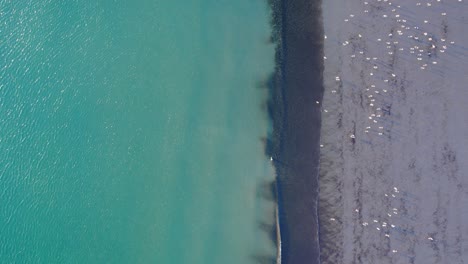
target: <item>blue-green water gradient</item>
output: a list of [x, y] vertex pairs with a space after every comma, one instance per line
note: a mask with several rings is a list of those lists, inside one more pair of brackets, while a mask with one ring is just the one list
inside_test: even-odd
[[268, 92], [255, 86], [273, 71], [274, 46], [267, 42], [270, 34], [268, 5], [262, 0], [137, 0], [133, 1], [115, 0], [28, 0], [16, 1], [0, 0], [0, 263], [158, 263], [225, 264], [253, 263], [256, 255], [274, 256], [275, 248], [258, 226], [260, 221], [272, 222], [274, 204], [258, 196], [258, 185], [273, 178], [274, 172], [270, 162], [264, 155], [261, 137], [265, 137], [269, 127], [267, 114], [262, 107]]

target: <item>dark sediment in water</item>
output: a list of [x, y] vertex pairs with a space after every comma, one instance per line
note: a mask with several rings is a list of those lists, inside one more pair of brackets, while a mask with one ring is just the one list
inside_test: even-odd
[[323, 65], [323, 29], [321, 19], [321, 1], [311, 0], [269, 0], [270, 4], [273, 10], [272, 22], [273, 30], [272, 40], [277, 43], [276, 62], [276, 71], [268, 84], [270, 91], [270, 99], [268, 103], [268, 111], [273, 122], [273, 129], [266, 145], [266, 154], [272, 157], [277, 171], [277, 194], [281, 239], [281, 264], [310, 264], [319, 263], [318, 224], [317, 210], [318, 194], [318, 175], [321, 116], [320, 105], [315, 102], [321, 101], [323, 96], [323, 83], [322, 79]]

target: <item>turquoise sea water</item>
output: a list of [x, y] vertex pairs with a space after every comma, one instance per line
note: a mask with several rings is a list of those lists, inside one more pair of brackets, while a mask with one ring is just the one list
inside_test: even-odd
[[259, 229], [259, 222], [273, 222], [273, 203], [258, 196], [258, 186], [273, 179], [274, 172], [270, 162], [264, 155], [261, 137], [265, 137], [269, 128], [267, 113], [262, 107], [268, 92], [255, 86], [273, 71], [274, 46], [268, 43], [270, 12], [264, 0], [199, 0], [177, 1], [170, 0], [102, 1], [71, 0], [17, 1], [0, 0], [0, 263], [201, 263], [206, 264], [255, 263], [253, 255], [274, 256], [276, 250], [266, 234]]

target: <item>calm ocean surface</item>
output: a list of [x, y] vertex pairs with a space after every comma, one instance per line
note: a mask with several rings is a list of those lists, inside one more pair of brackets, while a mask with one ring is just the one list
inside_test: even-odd
[[273, 180], [273, 168], [264, 154], [261, 137], [265, 137], [270, 127], [266, 111], [262, 108], [268, 92], [256, 86], [274, 70], [274, 45], [268, 44], [270, 12], [264, 0], [138, 0], [134, 1], [114, 0], [91, 1], [83, 0], [0, 0], [0, 263], [147, 263], [236, 264], [255, 263], [254, 256], [275, 256], [276, 249], [266, 233], [259, 228], [259, 222], [272, 223], [274, 204], [260, 197], [258, 185]]

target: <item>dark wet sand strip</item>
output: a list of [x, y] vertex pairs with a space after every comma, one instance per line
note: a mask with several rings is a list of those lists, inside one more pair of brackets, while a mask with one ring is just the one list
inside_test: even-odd
[[318, 190], [318, 173], [321, 117], [320, 106], [316, 101], [321, 101], [323, 94], [322, 72], [323, 68], [323, 32], [321, 18], [321, 1], [309, 0], [284, 0], [274, 2], [275, 7], [274, 24], [279, 32], [277, 59], [278, 68], [273, 80], [269, 110], [273, 120], [273, 133], [269, 144], [268, 151], [273, 157], [278, 174], [278, 197], [281, 238], [282, 264], [308, 264], [319, 263], [318, 226], [317, 212]]

